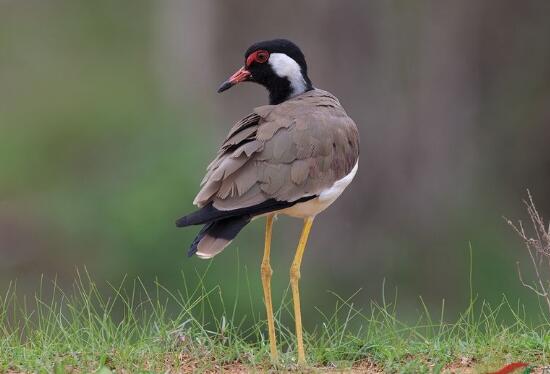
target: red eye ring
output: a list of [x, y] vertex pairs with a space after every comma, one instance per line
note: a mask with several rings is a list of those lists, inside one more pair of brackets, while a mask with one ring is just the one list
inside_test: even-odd
[[268, 51], [262, 50], [257, 50], [249, 55], [246, 60], [246, 66], [250, 66], [254, 62], [262, 64], [268, 61], [269, 57], [270, 56]]
[[256, 54], [255, 61], [258, 63], [266, 63], [269, 58], [269, 53], [266, 51], [258, 51]]

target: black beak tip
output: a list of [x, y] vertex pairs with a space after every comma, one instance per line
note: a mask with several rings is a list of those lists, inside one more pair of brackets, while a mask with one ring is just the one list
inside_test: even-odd
[[233, 86], [233, 83], [229, 82], [231, 81], [226, 81], [218, 88], [217, 92], [220, 93], [221, 93], [227, 90]]

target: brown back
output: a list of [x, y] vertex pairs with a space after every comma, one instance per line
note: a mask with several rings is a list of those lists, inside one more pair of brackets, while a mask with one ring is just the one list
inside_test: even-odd
[[291, 202], [306, 196], [317, 195], [350, 172], [358, 159], [359, 151], [359, 138], [356, 125], [347, 115], [337, 99], [326, 91], [314, 89], [277, 105], [268, 105], [256, 108], [253, 113], [244, 118], [233, 126], [221, 147], [217, 156], [208, 167], [201, 189], [193, 202], [200, 207], [212, 202], [216, 209], [227, 210], [253, 206], [269, 199]]

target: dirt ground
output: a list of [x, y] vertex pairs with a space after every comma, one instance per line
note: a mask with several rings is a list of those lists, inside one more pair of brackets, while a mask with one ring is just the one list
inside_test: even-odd
[[[194, 359], [180, 355], [178, 362], [167, 363], [166, 369], [162, 371], [165, 374], [178, 374], [199, 372], [207, 374], [219, 373], [232, 374], [259, 373], [307, 373], [334, 374], [338, 373], [355, 374], [380, 374], [385, 372], [374, 363], [368, 360], [364, 360], [355, 364], [350, 368], [343, 369], [326, 367], [314, 367], [305, 369], [297, 367], [279, 370], [275, 368], [267, 369], [253, 368], [237, 362], [223, 365], [218, 365], [214, 364], [211, 369], [205, 370], [199, 369], [198, 362]], [[466, 361], [453, 363], [444, 368], [443, 373], [450, 374], [489, 374], [490, 372], [474, 368], [472, 362]], [[124, 369], [120, 370], [103, 368], [93, 372], [96, 374], [113, 374], [117, 373], [126, 374], [132, 373]], [[65, 373], [77, 374], [84, 373], [80, 369], [65, 367]], [[534, 369], [530, 374], [543, 374], [550, 373], [550, 371], [545, 371], [540, 367]], [[12, 370], [8, 370], [0, 373], [11, 374], [26, 374], [31, 372]], [[522, 368], [512, 372], [516, 374], [523, 373]]]

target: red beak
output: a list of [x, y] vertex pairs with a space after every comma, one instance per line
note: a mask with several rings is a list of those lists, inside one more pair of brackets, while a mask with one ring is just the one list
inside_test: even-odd
[[251, 73], [244, 67], [242, 67], [220, 86], [218, 90], [218, 93], [225, 91], [235, 85], [241, 82], [248, 80], [248, 79], [251, 75]]

